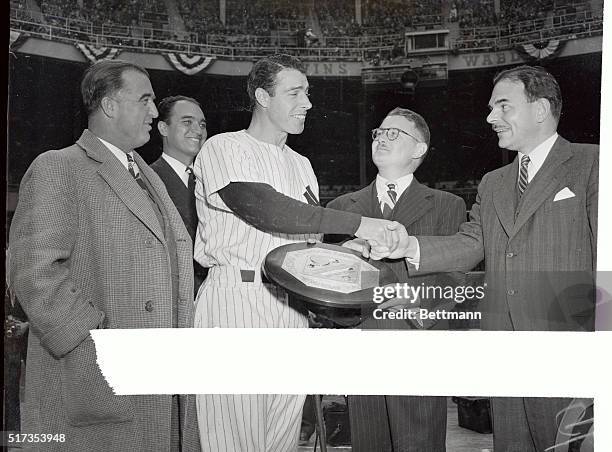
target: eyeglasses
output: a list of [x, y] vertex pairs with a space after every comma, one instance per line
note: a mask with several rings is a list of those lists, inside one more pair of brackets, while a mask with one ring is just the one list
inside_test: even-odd
[[417, 143], [421, 143], [422, 141], [413, 135], [400, 129], [396, 128], [376, 128], [372, 130], [372, 139], [375, 140], [379, 138], [383, 133], [386, 133], [386, 137], [391, 141], [393, 141], [397, 139], [400, 133], [404, 133], [414, 139]]

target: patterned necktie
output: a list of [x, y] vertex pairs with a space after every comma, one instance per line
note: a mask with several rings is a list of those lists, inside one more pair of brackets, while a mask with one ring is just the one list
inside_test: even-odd
[[396, 187], [396, 184], [392, 183], [388, 183], [387, 185], [388, 189], [387, 193], [393, 204], [392, 207], [395, 207], [395, 205], [397, 201], [397, 192], [395, 191]]
[[143, 190], [148, 191], [140, 175], [140, 173], [137, 165], [134, 160], [132, 155], [130, 153], [126, 153], [128, 164], [128, 169], [130, 173], [134, 178], [139, 185]]
[[387, 193], [393, 205], [390, 205], [384, 201], [382, 203], [382, 210], [383, 218], [390, 219], [392, 216], [393, 209], [397, 201], [397, 193], [395, 190], [397, 184], [391, 183], [387, 184], [388, 189]]
[[530, 158], [526, 155], [523, 155], [521, 159], [520, 171], [519, 176], [518, 187], [521, 196], [523, 194], [528, 184], [528, 166], [530, 162]]

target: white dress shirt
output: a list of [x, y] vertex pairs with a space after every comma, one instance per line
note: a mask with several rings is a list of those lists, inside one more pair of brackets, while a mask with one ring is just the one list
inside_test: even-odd
[[[116, 146], [104, 140], [99, 137], [97, 137], [113, 154], [123, 165], [128, 170], [128, 162], [127, 158], [126, 153]], [[130, 155], [133, 156], [132, 152], [130, 150]], [[135, 168], [135, 170], [138, 175], [138, 172]]]
[[[528, 166], [528, 182], [530, 182], [540, 169], [559, 135], [555, 132], [552, 136], [547, 139], [534, 148], [528, 155], [530, 159], [530, 162]], [[418, 270], [420, 262], [420, 245], [416, 239], [416, 247], [417, 249], [414, 257], [407, 257], [406, 262], [413, 265]], [[526, 154], [518, 152], [517, 164], [519, 165], [519, 178], [520, 176], [520, 164], [522, 156]]]
[[556, 132], [554, 134], [536, 147], [528, 154], [524, 154], [518, 151], [518, 156], [517, 163], [519, 167], [519, 178], [520, 176], [520, 172], [521, 160], [524, 155], [528, 155], [530, 160], [527, 170], [528, 172], [528, 182], [530, 182], [542, 166], [546, 158], [550, 152], [558, 136]]
[[382, 211], [382, 204], [385, 203], [391, 207], [395, 205], [390, 198], [388, 194], [388, 188], [387, 184], [391, 183], [395, 184], [395, 190], [397, 194], [397, 199], [398, 201], [402, 194], [409, 186], [414, 178], [412, 173], [401, 177], [395, 180], [388, 180], [384, 178], [378, 174], [376, 178], [376, 187], [378, 200]]
[[181, 179], [187, 188], [189, 179], [189, 174], [187, 171], [188, 167], [181, 162], [175, 158], [163, 152], [161, 156], [171, 167]]

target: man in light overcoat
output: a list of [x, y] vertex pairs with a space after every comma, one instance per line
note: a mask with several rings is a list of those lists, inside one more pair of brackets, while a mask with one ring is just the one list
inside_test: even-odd
[[158, 113], [154, 103], [154, 93], [146, 70], [133, 64], [115, 60], [96, 63], [86, 71], [81, 86], [83, 101], [88, 114], [88, 127], [74, 145], [64, 149], [45, 152], [36, 158], [22, 179], [18, 203], [10, 233], [12, 285], [30, 321], [30, 333], [27, 363], [26, 393], [22, 413], [22, 433], [49, 433], [65, 435], [62, 440], [26, 445], [38, 450], [85, 451], [200, 451], [191, 398], [170, 395], [120, 396], [114, 394], [100, 371], [90, 330], [101, 329], [191, 327], [193, 320], [193, 276], [191, 239], [162, 182], [134, 150], [148, 141], [152, 121]]

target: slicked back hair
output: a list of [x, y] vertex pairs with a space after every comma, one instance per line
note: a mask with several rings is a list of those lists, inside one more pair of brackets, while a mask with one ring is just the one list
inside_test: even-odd
[[187, 101], [192, 103], [196, 105], [201, 109], [201, 104], [193, 98], [181, 95], [171, 96], [165, 98], [160, 101], [157, 108], [159, 113], [158, 120], [164, 122], [168, 124], [171, 116], [173, 107], [177, 102], [182, 101]]
[[523, 83], [526, 96], [529, 102], [534, 102], [539, 99], [545, 98], [549, 101], [551, 108], [551, 113], [557, 121], [560, 119], [562, 107], [562, 97], [560, 88], [555, 78], [547, 71], [543, 67], [522, 65], [515, 68], [502, 71], [495, 76], [493, 82], [494, 86], [499, 82], [503, 80], [509, 80], [515, 82], [521, 82]]
[[296, 57], [285, 54], [276, 54], [265, 58], [256, 62], [249, 74], [247, 82], [247, 92], [249, 96], [251, 110], [253, 110], [256, 104], [255, 92], [257, 88], [264, 88], [272, 97], [274, 94], [276, 79], [276, 75], [284, 69], [294, 69], [304, 74], [307, 73], [304, 64]]
[[123, 88], [123, 73], [129, 71], [134, 71], [139, 72], [149, 78], [148, 72], [142, 67], [136, 64], [120, 60], [104, 60], [96, 63], [89, 67], [85, 72], [81, 82], [81, 90], [82, 100], [88, 116], [95, 112], [100, 106], [102, 99], [107, 96], [118, 91]]

